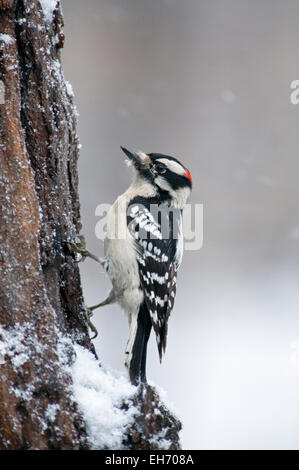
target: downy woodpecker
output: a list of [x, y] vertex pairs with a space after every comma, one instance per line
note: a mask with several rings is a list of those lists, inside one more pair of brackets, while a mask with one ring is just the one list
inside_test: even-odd
[[127, 158], [128, 164], [133, 167], [134, 178], [132, 183], [125, 193], [118, 197], [108, 213], [106, 236], [104, 242], [105, 259], [101, 261], [112, 283], [112, 289], [106, 299], [92, 309], [117, 301], [128, 316], [130, 329], [129, 336], [125, 352], [125, 363], [132, 383], [146, 382], [146, 358], [148, 341], [152, 327], [156, 337], [160, 360], [166, 348], [167, 328], [168, 319], [173, 308], [176, 291], [177, 271], [180, 265], [183, 253], [182, 210], [191, 192], [192, 180], [190, 172], [176, 158], [166, 155], [154, 153], [146, 154], [142, 152], [135, 153], [121, 147]]

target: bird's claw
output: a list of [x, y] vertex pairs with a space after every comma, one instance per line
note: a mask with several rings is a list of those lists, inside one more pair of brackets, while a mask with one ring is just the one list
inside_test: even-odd
[[95, 339], [98, 335], [98, 332], [96, 328], [93, 323], [92, 323], [90, 319], [93, 315], [93, 311], [92, 307], [90, 308], [88, 307], [86, 308], [87, 312], [87, 322], [88, 326], [90, 329], [94, 334], [91, 338], [91, 339]]
[[80, 255], [80, 258], [75, 261], [79, 262], [83, 262], [88, 257], [99, 263], [103, 266], [105, 261], [88, 251], [86, 247], [86, 243], [84, 235], [78, 234], [76, 234], [71, 237], [70, 241], [67, 242], [68, 244], [69, 249], [76, 254]]
[[71, 237], [70, 241], [67, 242], [69, 249], [77, 255], [80, 257], [75, 260], [78, 262], [83, 262], [89, 256], [89, 252], [86, 248], [86, 243], [84, 235], [79, 234], [75, 234]]
[[[86, 248], [86, 243], [84, 235], [78, 234], [74, 234], [71, 238], [67, 243], [70, 251], [81, 257], [75, 261], [79, 262], [83, 262], [88, 257], [92, 258], [99, 263], [103, 265], [104, 261], [98, 257], [89, 252]], [[94, 306], [86, 308], [87, 314], [87, 322], [88, 326], [94, 335], [90, 339], [95, 339], [98, 335], [98, 331], [94, 325], [91, 321], [91, 317], [93, 316], [93, 312], [99, 305]]]

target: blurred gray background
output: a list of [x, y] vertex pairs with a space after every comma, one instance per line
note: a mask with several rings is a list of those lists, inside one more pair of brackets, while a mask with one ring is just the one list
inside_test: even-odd
[[[66, 40], [63, 55], [64, 74], [73, 86], [79, 114], [79, 131], [82, 147], [80, 163], [80, 191], [83, 227], [89, 249], [100, 255], [103, 251], [103, 245], [95, 236], [95, 207], [102, 202], [111, 203], [132, 181], [119, 146], [177, 155], [191, 171], [194, 183], [192, 203], [204, 203], [204, 246], [199, 252], [186, 252], [179, 275], [176, 305], [170, 321], [167, 352], [163, 364], [159, 364], [154, 338], [151, 339], [148, 358], [148, 376], [168, 393], [169, 400], [174, 403], [184, 423], [182, 437], [184, 449], [299, 449], [299, 288], [298, 130], [299, 107], [290, 103], [290, 82], [299, 78], [299, 5], [296, 0], [86, 0], [63, 0]], [[124, 372], [123, 355], [128, 333], [127, 321], [117, 304], [95, 311], [94, 320], [100, 334], [95, 344], [103, 364]], [[86, 261], [81, 267], [86, 303], [91, 306], [104, 298], [111, 286], [95, 262]]]

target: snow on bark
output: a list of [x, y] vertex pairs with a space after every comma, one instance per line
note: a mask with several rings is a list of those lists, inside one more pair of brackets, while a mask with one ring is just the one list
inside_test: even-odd
[[[133, 424], [129, 426], [125, 433], [123, 444], [127, 449], [138, 450], [176, 450], [181, 449], [179, 435], [182, 428], [182, 424], [171, 407], [165, 403], [166, 394], [163, 391], [152, 384], [148, 385], [141, 384], [137, 390], [133, 400], [133, 404], [137, 409], [137, 413]], [[164, 401], [160, 398], [164, 396]]]
[[41, 4], [46, 22], [51, 22], [53, 19], [53, 13], [55, 9], [60, 2], [57, 0], [40, 0], [40, 4]]
[[[113, 450], [133, 449], [137, 450], [148, 449], [167, 450], [180, 448], [178, 437], [181, 425], [173, 410], [169, 411], [172, 405], [164, 405], [167, 401], [165, 392], [153, 385], [141, 385], [137, 387], [130, 384], [128, 377], [104, 368], [89, 350], [79, 346], [75, 346], [76, 359], [72, 367], [73, 385], [73, 393], [87, 425], [88, 439], [91, 448], [96, 450], [115, 449]], [[159, 396], [163, 396], [163, 404], [161, 401]]]
[[127, 378], [107, 370], [98, 363], [93, 354], [84, 348], [78, 346], [75, 348], [77, 357], [72, 369], [73, 369], [74, 396], [85, 419], [87, 425], [88, 437], [92, 449], [122, 449], [124, 432], [129, 425], [133, 424], [137, 410], [133, 405], [133, 398], [136, 392], [136, 388], [130, 384]]

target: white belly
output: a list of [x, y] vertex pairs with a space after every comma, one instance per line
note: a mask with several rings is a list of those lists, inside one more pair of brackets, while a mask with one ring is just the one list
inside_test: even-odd
[[107, 262], [107, 273], [112, 283], [117, 301], [128, 315], [130, 320], [132, 315], [136, 315], [143, 300], [143, 291], [139, 288], [140, 284], [139, 273], [134, 247], [134, 241], [128, 230], [126, 217], [127, 209], [126, 198], [119, 197], [109, 211], [107, 223], [107, 233], [104, 244], [105, 254]]

